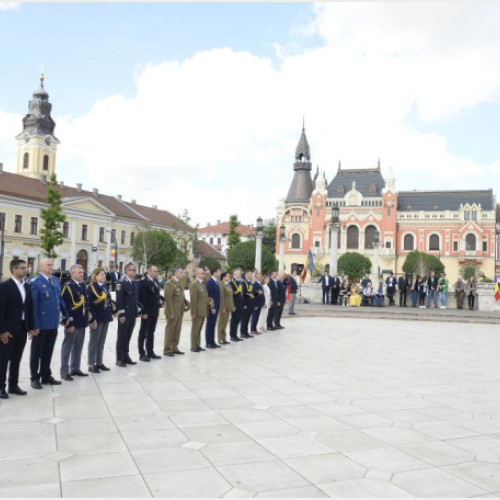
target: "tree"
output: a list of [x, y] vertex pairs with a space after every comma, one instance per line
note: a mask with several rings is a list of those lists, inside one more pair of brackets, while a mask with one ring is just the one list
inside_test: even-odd
[[241, 242], [240, 235], [236, 232], [236, 228], [240, 223], [238, 220], [237, 215], [231, 215], [229, 223], [228, 247], [228, 252]]
[[348, 276], [350, 280], [362, 278], [360, 277], [371, 272], [372, 263], [368, 258], [356, 252], [347, 252], [341, 256], [338, 260], [337, 266], [339, 274]]
[[143, 230], [138, 233], [134, 240], [132, 251], [132, 258], [142, 265], [146, 266], [150, 264], [156, 265], [160, 271], [164, 272], [175, 265], [185, 265], [185, 258], [182, 252], [178, 249], [174, 240], [168, 233], [162, 230]]
[[57, 257], [57, 253], [53, 249], [63, 243], [63, 233], [61, 230], [61, 225], [67, 219], [62, 210], [62, 197], [58, 187], [55, 174], [52, 174], [47, 189], [47, 201], [48, 207], [40, 209], [40, 216], [44, 223], [44, 227], [40, 230], [41, 247], [47, 257], [53, 259]]
[[264, 222], [264, 232], [262, 242], [263, 246], [267, 247], [272, 253], [276, 253], [276, 246], [277, 228], [276, 219], [270, 219]]
[[417, 273], [420, 276], [428, 276], [431, 270], [435, 271], [436, 275], [439, 276], [444, 272], [445, 267], [441, 260], [434, 256], [426, 253], [414, 250], [408, 254], [403, 265], [403, 271], [409, 274]]
[[188, 215], [187, 209], [184, 209], [183, 213], [177, 217], [186, 224], [187, 228], [179, 227], [175, 222], [172, 224], [173, 230], [172, 236], [178, 248], [183, 255], [182, 263], [176, 263], [176, 265], [181, 265], [186, 266], [189, 262], [190, 251], [191, 251], [198, 237], [197, 231], [199, 227], [199, 223], [194, 227], [194, 231], [190, 233], [189, 221], [192, 219]]
[[[228, 251], [228, 268], [233, 269], [236, 267], [240, 267], [245, 270], [254, 269], [255, 265], [256, 243], [255, 239], [250, 241], [238, 243], [235, 247]], [[269, 273], [274, 270], [277, 270], [278, 264], [273, 252], [266, 247], [262, 246], [262, 273]]]
[[199, 267], [205, 268], [206, 267], [209, 269], [217, 268], [221, 268], [222, 267], [219, 261], [216, 259], [212, 257], [206, 257], [202, 259], [201, 259], [199, 263]]
[[460, 273], [460, 274], [464, 280], [468, 281], [471, 277], [477, 278], [479, 271], [475, 265], [473, 264], [466, 264], [461, 268]]

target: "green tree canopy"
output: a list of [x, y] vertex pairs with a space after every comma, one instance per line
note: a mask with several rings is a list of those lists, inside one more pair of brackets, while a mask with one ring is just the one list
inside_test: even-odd
[[361, 278], [364, 275], [371, 272], [372, 263], [368, 258], [356, 252], [347, 252], [338, 259], [337, 267], [339, 275], [347, 275], [350, 280]]
[[441, 260], [434, 256], [426, 253], [415, 250], [408, 254], [403, 265], [403, 271], [410, 274], [416, 273], [420, 276], [428, 276], [431, 270], [435, 271], [436, 275], [439, 276], [444, 272], [445, 267]]
[[239, 223], [237, 215], [231, 215], [229, 223], [228, 246], [228, 251], [232, 249], [241, 242], [240, 236], [236, 231], [236, 227], [241, 224]]
[[262, 242], [263, 246], [267, 247], [274, 254], [276, 250], [277, 224], [275, 219], [269, 219], [264, 222], [264, 232]]
[[209, 269], [218, 268], [222, 268], [222, 267], [219, 261], [213, 257], [205, 257], [200, 261], [199, 266], [203, 268], [207, 267]]
[[[255, 239], [237, 244], [233, 249], [228, 250], [228, 268], [233, 269], [240, 266], [243, 270], [254, 269], [255, 265], [256, 243]], [[275, 257], [273, 252], [272, 252], [266, 247], [262, 245], [262, 273], [269, 273], [274, 270], [277, 270], [278, 266], [278, 262]]]
[[55, 174], [52, 174], [47, 189], [47, 199], [48, 207], [40, 209], [40, 217], [44, 222], [44, 226], [40, 231], [41, 247], [48, 258], [56, 258], [57, 254], [53, 249], [63, 243], [63, 234], [61, 230], [61, 224], [67, 219], [62, 210], [62, 197], [59, 190]]
[[173, 238], [166, 232], [162, 230], [145, 230], [139, 232], [135, 237], [132, 250], [132, 258], [144, 266], [151, 265], [156, 265], [160, 271], [164, 272], [176, 265], [186, 265], [186, 259], [183, 253], [177, 247]]

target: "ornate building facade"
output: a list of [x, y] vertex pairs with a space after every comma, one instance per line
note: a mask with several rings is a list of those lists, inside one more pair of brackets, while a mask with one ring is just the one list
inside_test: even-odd
[[295, 153], [294, 175], [286, 198], [280, 200], [277, 212], [277, 223], [286, 227], [285, 256], [285, 269], [290, 269], [304, 264], [308, 252], [312, 247], [315, 263], [328, 266], [331, 250], [330, 233], [331, 213], [333, 205], [338, 205], [340, 214], [340, 232], [338, 240], [338, 255], [351, 251], [362, 253], [373, 261], [374, 255], [374, 239], [379, 235], [379, 266], [382, 273], [392, 271], [400, 273], [406, 257], [410, 251], [417, 250], [432, 254], [442, 260], [450, 279], [456, 279], [462, 266], [474, 263], [485, 276], [492, 278], [495, 274], [496, 242], [496, 201], [492, 190], [436, 191], [396, 191], [396, 182], [391, 170], [384, 178], [379, 161], [376, 168], [360, 169], [343, 169], [340, 163], [331, 182], [327, 182], [325, 173], [318, 168], [313, 178], [310, 149], [304, 128]]
[[[194, 233], [194, 229], [183, 220], [156, 206], [150, 207], [138, 204], [135, 200], [125, 201], [120, 195], [114, 196], [100, 193], [98, 187], [86, 191], [80, 183], [73, 187], [60, 182], [59, 187], [63, 201], [63, 210], [67, 218], [62, 228], [64, 236], [63, 244], [56, 250], [59, 256], [55, 263], [55, 268], [65, 269], [75, 262], [90, 270], [98, 266], [106, 266], [115, 262], [121, 271], [125, 263], [132, 262], [131, 251], [135, 235], [143, 228], [164, 230], [172, 234], [181, 249]], [[29, 103], [29, 111], [23, 120], [23, 130], [16, 136], [18, 151], [16, 174], [4, 171], [0, 162], [0, 227], [4, 245], [3, 276], [8, 275], [8, 262], [14, 257], [25, 258], [32, 273], [37, 271], [39, 261], [42, 256], [39, 233], [44, 221], [40, 217], [40, 209], [46, 207], [47, 182], [51, 175], [56, 172], [56, 153], [60, 142], [54, 134], [55, 123], [51, 117], [51, 105], [42, 74], [39, 88], [33, 94], [33, 98]], [[116, 253], [111, 253], [112, 242], [116, 247]]]

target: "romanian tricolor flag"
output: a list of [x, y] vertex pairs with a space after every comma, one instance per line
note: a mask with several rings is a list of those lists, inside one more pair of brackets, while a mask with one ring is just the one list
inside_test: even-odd
[[116, 243], [112, 243], [110, 249], [110, 254], [111, 260], [115, 260], [116, 259], [116, 255], [117, 251]]
[[495, 285], [494, 290], [494, 296], [496, 301], [499, 301], [500, 299], [500, 289], [499, 285], [496, 274], [494, 280]]
[[312, 271], [314, 268], [314, 263], [313, 258], [312, 249], [310, 249], [307, 256], [306, 261], [304, 265], [304, 268], [301, 275], [301, 282], [304, 283], [307, 276], [307, 270]]

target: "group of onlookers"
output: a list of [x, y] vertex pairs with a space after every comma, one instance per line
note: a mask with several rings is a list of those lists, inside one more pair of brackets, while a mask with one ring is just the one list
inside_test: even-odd
[[[439, 278], [433, 270], [427, 276], [420, 276], [416, 273], [409, 275], [403, 272], [397, 280], [392, 271], [385, 279], [374, 284], [367, 273], [361, 280], [351, 281], [347, 275], [341, 279], [337, 274], [330, 276], [327, 270], [319, 281], [322, 286], [322, 300], [323, 304], [350, 306], [395, 306], [395, 298], [398, 293], [400, 307], [407, 307], [407, 297], [409, 296], [411, 307], [430, 308], [431, 305], [445, 309], [447, 305], [449, 286], [449, 281], [444, 272]], [[477, 290], [477, 284], [473, 275], [465, 283], [460, 275], [454, 285], [454, 292], [458, 309], [463, 309], [466, 297], [469, 309], [474, 309]]]

